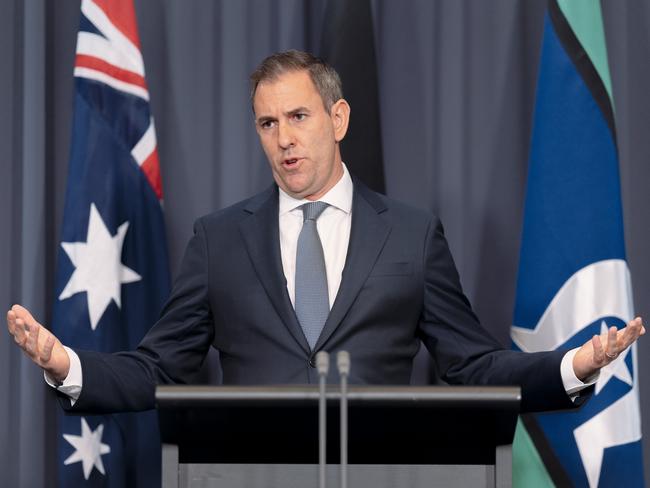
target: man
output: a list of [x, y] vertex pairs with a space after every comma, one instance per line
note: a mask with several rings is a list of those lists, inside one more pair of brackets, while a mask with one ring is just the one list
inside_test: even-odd
[[613, 326], [603, 338], [597, 336], [578, 349], [566, 353], [557, 351], [529, 354], [505, 350], [481, 328], [464, 294], [438, 218], [374, 193], [348, 174], [339, 149], [348, 127], [350, 107], [342, 97], [340, 78], [332, 68], [307, 53], [291, 51], [267, 57], [252, 75], [252, 98], [257, 132], [272, 169], [276, 185], [247, 200], [198, 220], [169, 300], [158, 321], [134, 352], [107, 354], [67, 349], [18, 304], [7, 315], [8, 328], [18, 345], [45, 371], [49, 382], [72, 401], [63, 401], [64, 408], [95, 413], [153, 408], [156, 383], [184, 383], [202, 364], [210, 344], [219, 350], [225, 384], [278, 384], [315, 382], [314, 356], [318, 350], [348, 350], [355, 362], [349, 381], [364, 384], [404, 384], [410, 380], [413, 358], [422, 342], [430, 351], [444, 379], [453, 384], [521, 385], [523, 411], [570, 407], [581, 390], [594, 383], [599, 371], [646, 331], [638, 317], [619, 332]]

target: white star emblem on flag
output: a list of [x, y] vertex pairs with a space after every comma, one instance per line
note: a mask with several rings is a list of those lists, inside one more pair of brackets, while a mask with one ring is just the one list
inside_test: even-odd
[[105, 471], [101, 456], [110, 452], [110, 447], [106, 444], [102, 443], [103, 428], [103, 424], [98, 425], [97, 429], [92, 432], [85, 418], [81, 417], [81, 436], [67, 434], [63, 434], [64, 439], [76, 449], [64, 462], [65, 465], [81, 462], [84, 474], [84, 479], [88, 479], [93, 468], [96, 467], [99, 472], [104, 475]]
[[112, 300], [121, 308], [121, 284], [139, 281], [143, 278], [139, 274], [121, 263], [121, 258], [124, 239], [129, 226], [129, 221], [125, 222], [120, 225], [115, 236], [111, 235], [94, 203], [91, 205], [86, 242], [62, 242], [61, 245], [74, 265], [75, 269], [65, 287], [59, 296], [59, 300], [63, 300], [72, 296], [77, 293], [86, 291], [87, 295], [88, 310], [92, 330], [96, 329], [98, 323]]

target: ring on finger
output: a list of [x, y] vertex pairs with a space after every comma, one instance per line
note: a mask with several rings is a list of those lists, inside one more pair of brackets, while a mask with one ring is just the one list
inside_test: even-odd
[[618, 353], [610, 354], [609, 352], [605, 352], [606, 357], [613, 360], [614, 359], [616, 359], [618, 355]]

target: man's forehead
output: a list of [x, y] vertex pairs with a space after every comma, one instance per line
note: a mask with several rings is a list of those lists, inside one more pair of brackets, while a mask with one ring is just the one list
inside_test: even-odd
[[267, 86], [288, 84], [292, 84], [296, 83], [309, 85], [315, 89], [313, 82], [308, 70], [304, 69], [296, 69], [294, 70], [289, 70], [281, 72], [259, 82], [258, 89], [263, 86]]
[[253, 101], [255, 107], [260, 105], [265, 106], [269, 105], [286, 104], [307, 105], [310, 101], [314, 103], [321, 102], [320, 96], [307, 70], [284, 72], [274, 78], [260, 82], [256, 89]]

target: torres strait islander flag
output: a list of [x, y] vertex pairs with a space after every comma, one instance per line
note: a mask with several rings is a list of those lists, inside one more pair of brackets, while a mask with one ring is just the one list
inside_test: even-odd
[[[155, 132], [132, 0], [82, 0], [74, 73], [75, 94], [70, 163], [55, 285], [53, 330], [63, 343], [73, 348], [111, 352], [135, 348], [157, 317], [169, 290], [169, 274], [162, 208], [162, 190]], [[103, 486], [108, 487], [128, 487], [160, 486], [160, 442], [155, 411], [143, 413], [94, 416], [61, 415], [58, 439], [59, 464], [58, 481], [61, 487]]]
[[[524, 351], [538, 351], [578, 347], [594, 335], [604, 333], [611, 326], [623, 327], [634, 317], [630, 275], [626, 261], [613, 103], [602, 16], [599, 0], [551, 0], [546, 16], [533, 129], [514, 321], [511, 335], [515, 346]], [[513, 484], [520, 487], [549, 486], [607, 487], [611, 486], [640, 487], [644, 486], [638, 389], [637, 349], [635, 344], [601, 371], [591, 398], [578, 410], [521, 416], [513, 451]]]

